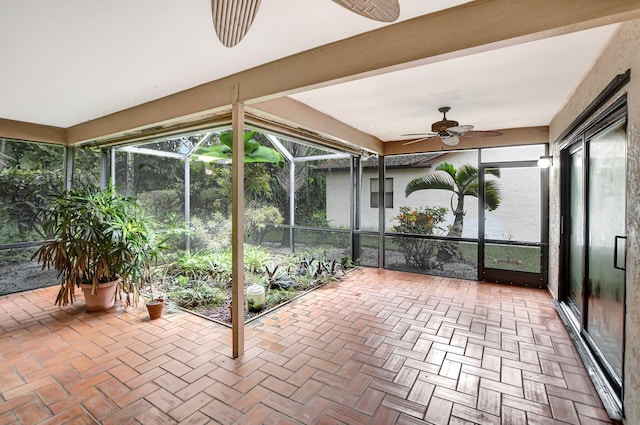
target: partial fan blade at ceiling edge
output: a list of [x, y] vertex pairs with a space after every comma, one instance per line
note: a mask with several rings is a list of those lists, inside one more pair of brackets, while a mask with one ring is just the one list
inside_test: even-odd
[[212, 16], [215, 30], [218, 37], [224, 46], [229, 47], [233, 47], [239, 43], [247, 33], [251, 26], [257, 13], [261, 0], [211, 0]]
[[439, 138], [439, 136], [435, 135], [437, 136], [430, 136], [414, 140], [413, 140], [403, 143], [404, 146], [413, 144], [433, 139]]
[[462, 136], [472, 138], [485, 137], [495, 137], [503, 135], [504, 134], [498, 131], [470, 131], [463, 133]]
[[353, 12], [370, 19], [382, 22], [393, 22], [398, 19], [400, 12], [400, 6], [398, 0], [332, 0], [337, 4]]

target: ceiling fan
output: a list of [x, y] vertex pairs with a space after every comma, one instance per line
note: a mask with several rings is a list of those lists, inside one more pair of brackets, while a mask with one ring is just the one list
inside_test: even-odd
[[[221, 42], [227, 47], [232, 47], [239, 43], [245, 36], [252, 24], [262, 0], [211, 0], [213, 22], [215, 30]], [[400, 8], [398, 0], [331, 0], [356, 14], [381, 22], [394, 22], [399, 16]]]
[[426, 136], [403, 144], [407, 145], [436, 138], [440, 138], [443, 144], [450, 146], [454, 146], [458, 145], [460, 141], [460, 137], [493, 137], [502, 135], [502, 133], [497, 131], [473, 131], [473, 125], [461, 125], [456, 121], [447, 119], [446, 114], [451, 108], [447, 106], [438, 109], [443, 115], [443, 119], [432, 124], [430, 133], [414, 133], [404, 134], [401, 136]]

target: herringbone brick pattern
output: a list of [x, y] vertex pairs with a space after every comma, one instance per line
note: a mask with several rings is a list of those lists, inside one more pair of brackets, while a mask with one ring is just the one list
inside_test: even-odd
[[610, 422], [546, 292], [538, 290], [363, 268], [352, 272], [343, 282], [322, 288], [247, 326], [246, 356], [236, 360], [230, 358], [231, 330], [188, 313], [165, 314], [161, 320], [147, 321], [145, 307], [86, 314], [82, 306], [60, 309], [52, 305], [56, 287], [0, 297], [0, 424], [176, 424], [439, 424], [602, 424]]

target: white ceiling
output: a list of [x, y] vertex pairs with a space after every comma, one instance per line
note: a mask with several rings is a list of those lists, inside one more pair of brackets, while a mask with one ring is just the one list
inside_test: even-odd
[[463, 57], [297, 94], [292, 97], [385, 141], [412, 138], [399, 136], [406, 133], [431, 132], [430, 124], [443, 118], [437, 107], [449, 105], [452, 109], [446, 116], [463, 124], [474, 125], [476, 130], [486, 130], [548, 125], [555, 114], [562, 106], [591, 65], [615, 29], [613, 25]]
[[[267, 62], [386, 25], [349, 12], [330, 0], [263, 0], [253, 25], [245, 39], [232, 49], [222, 46], [214, 33], [209, 0], [120, 0], [98, 1], [76, 0], [8, 0], [0, 2], [0, 118], [64, 127], [68, 127], [211, 81]], [[401, 134], [428, 131], [431, 123], [442, 118], [436, 108], [447, 104], [453, 108], [448, 117], [482, 130], [547, 125], [589, 68], [617, 26], [609, 26], [459, 58], [291, 95], [296, 99], [383, 140], [398, 140]], [[461, 0], [400, 0], [402, 20], [465, 3]]]

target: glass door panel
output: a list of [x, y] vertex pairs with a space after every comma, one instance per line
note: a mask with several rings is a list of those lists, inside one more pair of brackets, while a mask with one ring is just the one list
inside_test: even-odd
[[[515, 167], [485, 168], [485, 205], [490, 206], [497, 202], [498, 206], [494, 209], [485, 211], [484, 238], [490, 240], [540, 242], [541, 234], [540, 226], [541, 214], [541, 190], [540, 169], [535, 166], [530, 167]], [[489, 190], [495, 185], [495, 195]]]
[[542, 253], [541, 232], [542, 191], [540, 170], [533, 162], [523, 163], [514, 162], [496, 167], [492, 166], [484, 168], [484, 205], [487, 207], [483, 215], [483, 245], [482, 279], [489, 281], [543, 287], [541, 264]]
[[624, 252], [626, 198], [625, 147], [626, 141], [625, 128], [624, 123], [604, 132], [589, 141], [589, 158], [588, 231], [589, 243], [587, 255], [588, 273], [588, 296], [587, 307], [588, 311], [585, 329], [618, 378], [622, 376], [624, 321], [625, 274], [620, 258], [614, 258], [615, 253]]
[[580, 149], [571, 154], [569, 163], [570, 171], [570, 189], [568, 218], [569, 236], [569, 251], [568, 255], [569, 269], [569, 300], [571, 306], [579, 316], [582, 311], [583, 295], [583, 267], [584, 245], [584, 213], [583, 209], [584, 201], [583, 178], [583, 151], [581, 147]]

